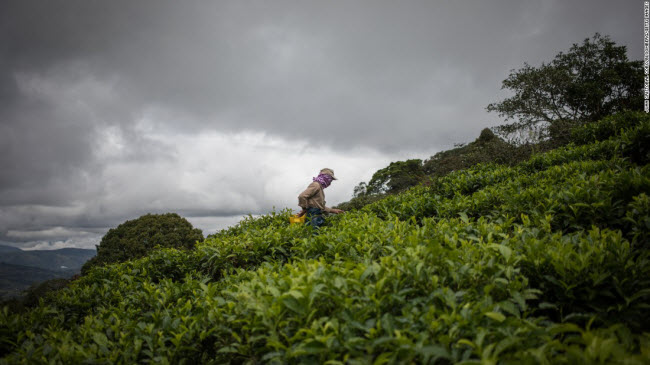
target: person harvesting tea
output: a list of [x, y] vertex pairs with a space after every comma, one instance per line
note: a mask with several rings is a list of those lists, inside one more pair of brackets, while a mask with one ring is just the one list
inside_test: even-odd
[[324, 223], [324, 219], [322, 215], [324, 212], [328, 213], [339, 214], [344, 212], [343, 210], [326, 207], [324, 191], [332, 182], [337, 179], [334, 175], [334, 171], [328, 168], [324, 168], [320, 172], [318, 176], [313, 178], [313, 182], [309, 184], [307, 188], [298, 196], [298, 204], [303, 210], [296, 215], [300, 217], [306, 214], [307, 218], [307, 224], [317, 228]]

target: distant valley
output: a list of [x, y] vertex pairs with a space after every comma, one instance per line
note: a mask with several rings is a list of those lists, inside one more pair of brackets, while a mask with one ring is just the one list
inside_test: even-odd
[[96, 250], [90, 249], [67, 248], [55, 250], [40, 250], [26, 251], [13, 247], [0, 245], [0, 300], [21, 296], [23, 292], [33, 284], [56, 278], [68, 278], [80, 272], [82, 265], [96, 254]]

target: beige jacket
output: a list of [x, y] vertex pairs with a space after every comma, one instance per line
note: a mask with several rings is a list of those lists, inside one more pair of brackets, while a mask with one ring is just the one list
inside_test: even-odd
[[314, 181], [308, 186], [306, 190], [301, 193], [298, 197], [298, 205], [304, 209], [312, 208], [312, 207], [321, 209], [324, 212], [332, 213], [332, 209], [326, 206], [325, 197], [323, 190], [319, 182]]

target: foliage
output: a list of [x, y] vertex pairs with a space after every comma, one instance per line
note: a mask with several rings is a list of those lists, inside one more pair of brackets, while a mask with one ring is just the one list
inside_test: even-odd
[[642, 104], [643, 74], [641, 61], [629, 61], [626, 54], [626, 46], [617, 46], [609, 37], [597, 33], [590, 39], [586, 38], [582, 44], [574, 44], [567, 53], [560, 52], [550, 63], [542, 63], [538, 68], [527, 64], [523, 68], [511, 72], [507, 79], [503, 81], [502, 88], [511, 90], [515, 95], [497, 103], [489, 104], [486, 109], [514, 122], [501, 127], [500, 131], [506, 134], [524, 130], [533, 130], [541, 127], [542, 137], [548, 136], [556, 140], [565, 140], [569, 133], [570, 128], [589, 122], [597, 121], [608, 115], [625, 110], [641, 110]]
[[61, 278], [57, 279], [54, 279], [32, 285], [27, 291], [27, 294], [25, 298], [25, 305], [32, 306], [38, 304], [39, 299], [48, 293], [52, 291], [56, 291], [65, 287], [70, 283], [70, 279]]
[[362, 182], [357, 185], [354, 189], [353, 197], [350, 201], [339, 204], [335, 207], [346, 211], [359, 209], [366, 205], [379, 200], [389, 194], [396, 194], [418, 184], [425, 179], [425, 174], [423, 167], [422, 160], [418, 159], [411, 159], [411, 160], [392, 162], [386, 167], [375, 172], [368, 183]]
[[395, 193], [417, 184], [421, 180], [424, 175], [422, 168], [422, 161], [419, 159], [409, 159], [411, 160], [392, 162], [386, 167], [375, 172], [370, 180], [367, 184], [363, 183], [359, 184], [355, 189], [355, 196], [364, 196], [388, 193]]
[[[335, 206], [335, 208], [343, 210], [347, 212], [349, 211], [356, 210], [360, 209], [367, 205], [377, 201], [385, 197], [385, 194], [378, 194], [376, 195], [359, 195], [355, 196], [350, 200], [346, 202], [341, 203]], [[358, 185], [366, 184], [362, 182]]]
[[88, 261], [82, 268], [82, 273], [87, 274], [91, 267], [124, 261], [144, 256], [150, 252], [157, 246], [189, 249], [193, 248], [196, 242], [204, 240], [201, 230], [195, 228], [185, 219], [174, 213], [164, 214], [147, 214], [136, 219], [127, 221], [108, 231], [97, 247], [97, 255]]
[[481, 162], [512, 160], [512, 156], [519, 155], [527, 156], [527, 153], [519, 154], [513, 154], [515, 147], [503, 141], [488, 129], [484, 129], [477, 140], [467, 145], [439, 153], [424, 162], [418, 159], [393, 162], [388, 166], [375, 172], [368, 183], [362, 182], [355, 187], [353, 197], [350, 201], [339, 204], [337, 208], [347, 211], [360, 209], [389, 195], [395, 194], [422, 183], [427, 184], [430, 176], [442, 176], [452, 171], [468, 168]]
[[576, 144], [580, 145], [585, 144], [592, 143], [596, 141], [603, 141], [620, 135], [631, 129], [650, 121], [650, 117], [647, 113], [628, 111], [605, 117], [597, 123], [591, 123], [575, 129], [572, 132], [572, 141]]
[[529, 145], [515, 146], [504, 141], [493, 133], [490, 129], [486, 128], [481, 133], [479, 137], [474, 141], [466, 145], [449, 150], [440, 152], [425, 161], [423, 167], [425, 172], [430, 176], [443, 176], [451, 172], [469, 168], [480, 163], [492, 163], [509, 165], [513, 165], [529, 158], [532, 152], [532, 147]]
[[169, 248], [154, 251], [139, 259], [94, 268], [62, 290], [46, 295], [35, 308], [23, 313], [0, 312], [0, 363], [327, 363], [332, 364], [401, 363], [609, 363], [644, 364], [650, 362], [650, 322], [646, 315], [650, 301], [650, 258], [647, 244], [650, 225], [650, 167], [648, 159], [628, 146], [643, 139], [650, 120], [629, 115], [622, 130], [605, 126], [618, 120], [607, 119], [592, 128], [609, 129], [612, 133], [587, 133], [584, 141], [541, 154], [514, 166], [483, 164], [432, 179], [430, 184], [385, 197], [357, 211], [331, 217], [316, 236], [307, 225], [288, 225], [289, 209], [243, 220], [238, 226], [214, 234], [190, 251]]
[[529, 158], [534, 151], [541, 152], [549, 149], [550, 145], [541, 143], [534, 146], [529, 144], [517, 146], [504, 141], [493, 133], [490, 129], [485, 128], [476, 140], [466, 145], [462, 145], [450, 150], [440, 152], [423, 162], [419, 160], [414, 160], [393, 162], [387, 167], [376, 172], [369, 183], [361, 182], [354, 190], [354, 197], [349, 201], [340, 204], [336, 207], [346, 211], [360, 209], [385, 197], [405, 190], [420, 184], [430, 185], [432, 178], [441, 177], [455, 171], [466, 169], [481, 163], [492, 163], [508, 165], [514, 165]]

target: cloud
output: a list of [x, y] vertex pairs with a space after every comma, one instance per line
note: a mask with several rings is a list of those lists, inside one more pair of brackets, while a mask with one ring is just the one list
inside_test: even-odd
[[[8, 29], [7, 72], [35, 75], [52, 74], [57, 76], [84, 73], [116, 90], [120, 108], [106, 109], [101, 118], [122, 110], [121, 124], [131, 124], [131, 116], [150, 106], [160, 106], [190, 117], [180, 128], [203, 130], [266, 130], [285, 137], [325, 141], [340, 148], [360, 145], [386, 149], [413, 149], [444, 144], [453, 132], [444, 129], [449, 124], [439, 110], [463, 111], [463, 124], [479, 128], [498, 121], [485, 115], [484, 109], [510, 69], [548, 58], [596, 31], [632, 37], [628, 18], [636, 14], [633, 7], [618, 6], [607, 2], [575, 2], [570, 5], [559, 2], [511, 1], [449, 4], [376, 2], [297, 4], [279, 1], [271, 5], [260, 2], [241, 4], [233, 2], [111, 2], [93, 6], [87, 2], [71, 1], [64, 4], [18, 5], [6, 10]], [[548, 35], [562, 32], [562, 42]], [[69, 85], [63, 81], [57, 90], [66, 90]], [[398, 135], [392, 126], [401, 125]], [[584, 11], [592, 16], [583, 19]]]
[[30, 231], [9, 230], [6, 235], [9, 238], [13, 238], [23, 240], [33, 240], [49, 238], [85, 237], [89, 235], [95, 236], [95, 234], [88, 232], [70, 229], [62, 227], [55, 227], [47, 229]]
[[27, 251], [38, 250], [54, 250], [66, 248], [96, 249], [95, 248], [96, 241], [98, 243], [98, 239], [90, 239], [82, 240], [78, 239], [71, 239], [56, 241], [33, 241], [20, 248]]

